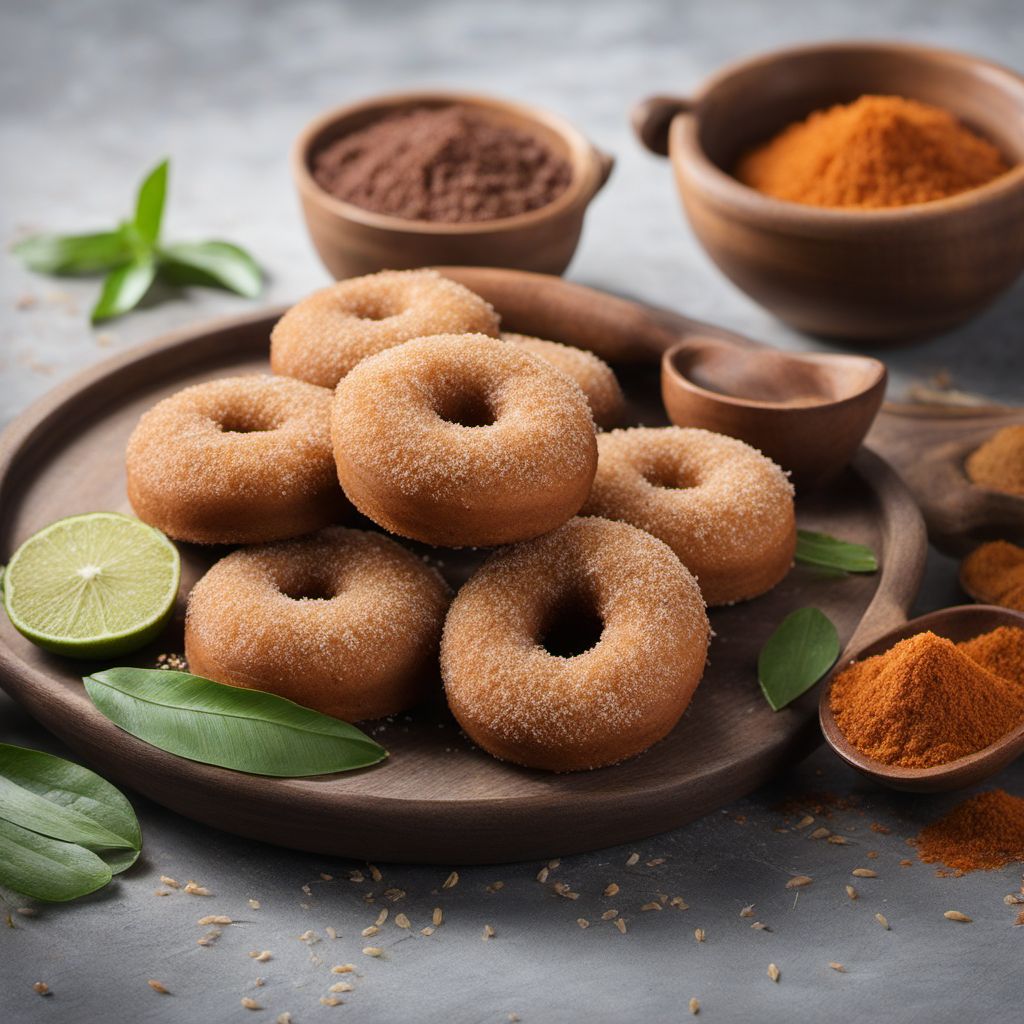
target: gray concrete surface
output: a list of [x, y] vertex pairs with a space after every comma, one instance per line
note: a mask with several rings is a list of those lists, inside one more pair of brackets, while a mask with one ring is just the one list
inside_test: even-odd
[[[137, 797], [147, 843], [142, 863], [103, 893], [67, 907], [41, 907], [0, 931], [0, 1022], [166, 1022], [271, 1020], [289, 1010], [295, 1021], [474, 1022], [679, 1021], [695, 996], [710, 1021], [971, 1021], [1020, 1015], [1018, 970], [1024, 936], [1001, 897], [1021, 885], [1018, 869], [948, 880], [926, 865], [898, 866], [919, 826], [949, 806], [951, 799], [900, 797], [875, 790], [821, 751], [769, 789], [692, 826], [636, 845], [566, 859], [551, 873], [581, 895], [568, 901], [534, 880], [540, 864], [461, 870], [458, 887], [441, 892], [444, 869], [381, 865], [381, 883], [348, 881], [357, 865], [261, 846], [192, 824]], [[675, 307], [786, 346], [814, 347], [770, 318], [717, 275], [684, 226], [665, 165], [641, 152], [627, 129], [628, 107], [647, 92], [687, 90], [725, 60], [792, 41], [853, 36], [914, 39], [970, 50], [1021, 66], [1024, 22], [1017, 0], [736, 3], [609, 2], [417, 3], [44, 2], [0, 4], [0, 236], [5, 244], [32, 230], [89, 229], [125, 213], [140, 173], [166, 153], [174, 160], [167, 232], [176, 237], [226, 236], [248, 246], [271, 272], [267, 301], [289, 301], [327, 280], [304, 235], [286, 166], [287, 145], [305, 120], [327, 106], [377, 91], [434, 83], [481, 89], [543, 103], [568, 115], [619, 159], [615, 176], [592, 210], [572, 278]], [[219, 292], [194, 292], [148, 307], [98, 332], [85, 323], [95, 283], [34, 278], [4, 256], [0, 290], [0, 424], [70, 373], [166, 329], [251, 306]], [[990, 311], [958, 332], [887, 356], [896, 386], [947, 369], [962, 388], [1021, 400], [1023, 283]], [[60, 751], [60, 746], [0, 694], [0, 740]], [[953, 563], [932, 557], [920, 610], [957, 602]], [[791, 798], [849, 843], [832, 845], [789, 827], [778, 803]], [[412, 935], [388, 922], [373, 942], [387, 949], [382, 961], [361, 956], [361, 933], [383, 906], [410, 916]], [[336, 963], [359, 966], [342, 1006], [323, 1007]], [[162, 874], [207, 885], [215, 896], [153, 895]], [[210, 948], [196, 946], [206, 913], [238, 918]], [[878, 872], [853, 903], [843, 893], [851, 868], [870, 863]], [[641, 911], [658, 893], [683, 896], [689, 910]], [[816, 813], [813, 792], [852, 797], [855, 806]], [[438, 904], [446, 923], [429, 939], [418, 934]], [[1024, 769], [1014, 767], [996, 781], [1024, 794]], [[624, 936], [599, 918], [611, 907], [629, 922]], [[783, 887], [792, 872], [815, 880], [798, 893]], [[970, 926], [944, 921], [947, 908], [972, 915]], [[409, 893], [394, 905], [382, 893], [390, 885]], [[265, 948], [274, 958], [260, 965], [246, 953]], [[146, 986], [153, 977], [173, 993], [162, 997]], [[42, 999], [30, 988], [39, 979], [53, 994]], [[254, 997], [265, 1010], [244, 1010], [241, 997]], [[778, 985], [766, 977], [769, 962], [782, 970]], [[613, 899], [600, 895], [610, 881], [622, 888]]]

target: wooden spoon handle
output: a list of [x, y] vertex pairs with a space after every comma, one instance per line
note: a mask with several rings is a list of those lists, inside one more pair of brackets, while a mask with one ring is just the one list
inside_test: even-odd
[[692, 101], [686, 98], [674, 96], [654, 95], [640, 102], [632, 109], [631, 121], [634, 132], [645, 147], [656, 155], [667, 156], [669, 151], [668, 142], [669, 128], [676, 115], [690, 112], [693, 107]]

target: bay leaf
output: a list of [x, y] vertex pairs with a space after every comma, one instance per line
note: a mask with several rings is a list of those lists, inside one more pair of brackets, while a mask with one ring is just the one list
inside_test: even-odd
[[34, 832], [9, 821], [0, 819], [0, 886], [32, 898], [50, 902], [65, 902], [93, 892], [109, 883], [112, 877], [112, 871], [97, 854], [77, 844], [63, 842]]
[[840, 645], [837, 630], [832, 622], [818, 608], [806, 607], [790, 613], [777, 628], [761, 649], [758, 660], [758, 677], [761, 688], [770, 706], [776, 711], [783, 708], [805, 692], [825, 675], [839, 657]]
[[829, 570], [858, 573], [872, 573], [878, 570], [878, 561], [873, 551], [865, 545], [842, 540], [827, 534], [804, 530], [798, 530], [795, 558], [797, 562]]
[[145, 742], [187, 759], [248, 773], [280, 777], [299, 777], [335, 773], [374, 765], [387, 757], [387, 751], [354, 726], [269, 693], [225, 685], [184, 672], [130, 668], [113, 668], [83, 678], [87, 692], [96, 707], [116, 725]]

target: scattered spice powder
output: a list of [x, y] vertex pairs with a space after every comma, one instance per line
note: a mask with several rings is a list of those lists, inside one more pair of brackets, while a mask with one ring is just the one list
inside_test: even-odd
[[[1009, 542], [1000, 540], [982, 544], [966, 557], [961, 566], [961, 579], [969, 592], [987, 602], [1024, 612], [1024, 548]], [[1020, 662], [1024, 665], [1024, 654], [1020, 654]]]
[[1024, 860], [1024, 800], [999, 789], [977, 794], [960, 803], [944, 817], [923, 829], [916, 839], [919, 859], [928, 863], [940, 862], [961, 872], [997, 869], [1013, 862]]
[[884, 653], [853, 664], [836, 677], [830, 695], [830, 706], [838, 726], [851, 745], [882, 762], [903, 767], [927, 767], [947, 763], [989, 746], [1024, 720], [1024, 690], [980, 666], [951, 641], [926, 631], [902, 641]]
[[998, 431], [968, 457], [965, 464], [966, 474], [972, 482], [994, 490], [1024, 496], [1024, 424], [1005, 427]]
[[[864, 95], [854, 102], [814, 112], [806, 120], [788, 126], [774, 138], [743, 156], [735, 172], [739, 180], [763, 193], [789, 201], [825, 207], [884, 208], [938, 200], [986, 184], [1009, 169], [998, 149], [962, 124], [948, 111], [917, 101], [896, 96]], [[1024, 460], [1020, 484], [1024, 488]]]
[[461, 103], [439, 107], [417, 107], [393, 113], [329, 143], [314, 156], [312, 170], [316, 182], [328, 193], [368, 210], [405, 219], [454, 223], [477, 222], [514, 216], [545, 206], [564, 192], [573, 176], [569, 163], [538, 136]]

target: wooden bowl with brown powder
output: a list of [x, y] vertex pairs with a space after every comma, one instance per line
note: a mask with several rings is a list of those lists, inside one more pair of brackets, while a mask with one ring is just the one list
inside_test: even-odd
[[[761, 56], [727, 67], [690, 98], [653, 97], [634, 109], [634, 126], [645, 147], [670, 157], [680, 195], [694, 232], [722, 271], [750, 296], [793, 326], [811, 333], [878, 344], [937, 333], [971, 317], [1012, 284], [1024, 268], [1024, 78], [1003, 67], [967, 55], [903, 44], [843, 43], [794, 48]], [[808, 163], [772, 180], [751, 154], [770, 140], [773, 147], [819, 110], [814, 124], [830, 129], [835, 153], [808, 146]], [[870, 178], [880, 164], [889, 169], [889, 199]], [[778, 183], [796, 185], [803, 180], [805, 196], [779, 198]], [[831, 181], [835, 162], [844, 162], [850, 171], [847, 181]], [[930, 176], [937, 188], [912, 187]], [[862, 96], [888, 99], [860, 103]], [[935, 153], [937, 137], [947, 151]]]
[[331, 110], [303, 129], [292, 150], [292, 169], [310, 236], [325, 266], [338, 279], [391, 269], [438, 265], [497, 266], [560, 275], [569, 264], [578, 243], [587, 206], [608, 178], [614, 162], [564, 119], [538, 108], [473, 94], [430, 91], [387, 95]]

